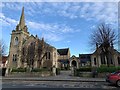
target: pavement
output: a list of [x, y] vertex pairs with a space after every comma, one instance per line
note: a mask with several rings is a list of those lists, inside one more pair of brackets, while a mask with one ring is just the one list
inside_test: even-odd
[[[2, 80], [18, 80], [31, 81], [65, 81], [78, 82], [105, 82], [105, 79], [103, 78], [88, 78], [78, 77], [68, 78], [70, 79], [66, 78], [57, 78], [56, 75], [53, 79], [53, 77], [45, 77], [47, 78], [43, 77], [24, 77], [26, 78], [22, 77], [17, 77], [13, 78], [7, 77], [3, 77]], [[55, 79], [55, 77], [56, 77], [56, 78]]]
[[71, 72], [69, 71], [62, 71], [60, 75], [55, 76], [41, 77], [12, 77], [8, 76], [0, 78], [3, 80], [20, 80], [23, 81], [21, 80], [28, 81], [65, 81], [78, 82], [105, 82], [105, 78], [95, 78], [83, 77], [79, 77], [71, 76]]

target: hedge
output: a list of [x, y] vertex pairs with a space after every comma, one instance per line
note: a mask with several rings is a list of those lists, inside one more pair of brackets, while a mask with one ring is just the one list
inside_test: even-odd
[[78, 72], [91, 72], [92, 68], [90, 67], [82, 67], [78, 69], [75, 70]]
[[82, 72], [91, 72], [92, 70], [92, 68], [90, 67], [82, 67], [78, 69], [75, 69], [74, 72], [74, 76], [79, 76], [79, 73]]
[[11, 72], [26, 72], [28, 70], [25, 68], [13, 68]]
[[107, 72], [111, 73], [116, 71], [119, 70], [120, 70], [120, 67], [112, 67], [114, 66], [109, 67], [103, 66], [105, 67], [101, 67], [97, 68], [97, 72], [99, 73], [103, 73]]
[[33, 69], [32, 68], [31, 72], [37, 72], [48, 71], [52, 71], [50, 69], [46, 68], [41, 68], [43, 69], [37, 68]]

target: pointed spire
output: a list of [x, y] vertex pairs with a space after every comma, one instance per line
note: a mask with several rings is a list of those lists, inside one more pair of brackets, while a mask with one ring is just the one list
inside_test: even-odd
[[20, 28], [23, 29], [25, 25], [25, 21], [24, 10], [24, 6], [22, 9], [22, 12], [19, 24]]

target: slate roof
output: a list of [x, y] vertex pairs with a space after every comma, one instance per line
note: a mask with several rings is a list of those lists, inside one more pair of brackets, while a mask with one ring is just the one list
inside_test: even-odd
[[58, 61], [64, 64], [70, 63], [69, 62], [69, 60], [67, 59], [58, 59]]
[[79, 58], [81, 62], [82, 63], [86, 63], [87, 61], [91, 61], [91, 55], [93, 54], [79, 54]]
[[66, 49], [57, 49], [57, 52], [61, 55], [67, 55], [69, 50], [69, 48], [64, 48]]

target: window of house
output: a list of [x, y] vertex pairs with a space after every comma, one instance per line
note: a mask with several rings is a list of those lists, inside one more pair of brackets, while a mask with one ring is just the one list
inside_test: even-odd
[[96, 65], [97, 64], [96, 59], [95, 57], [94, 59], [94, 65]]

